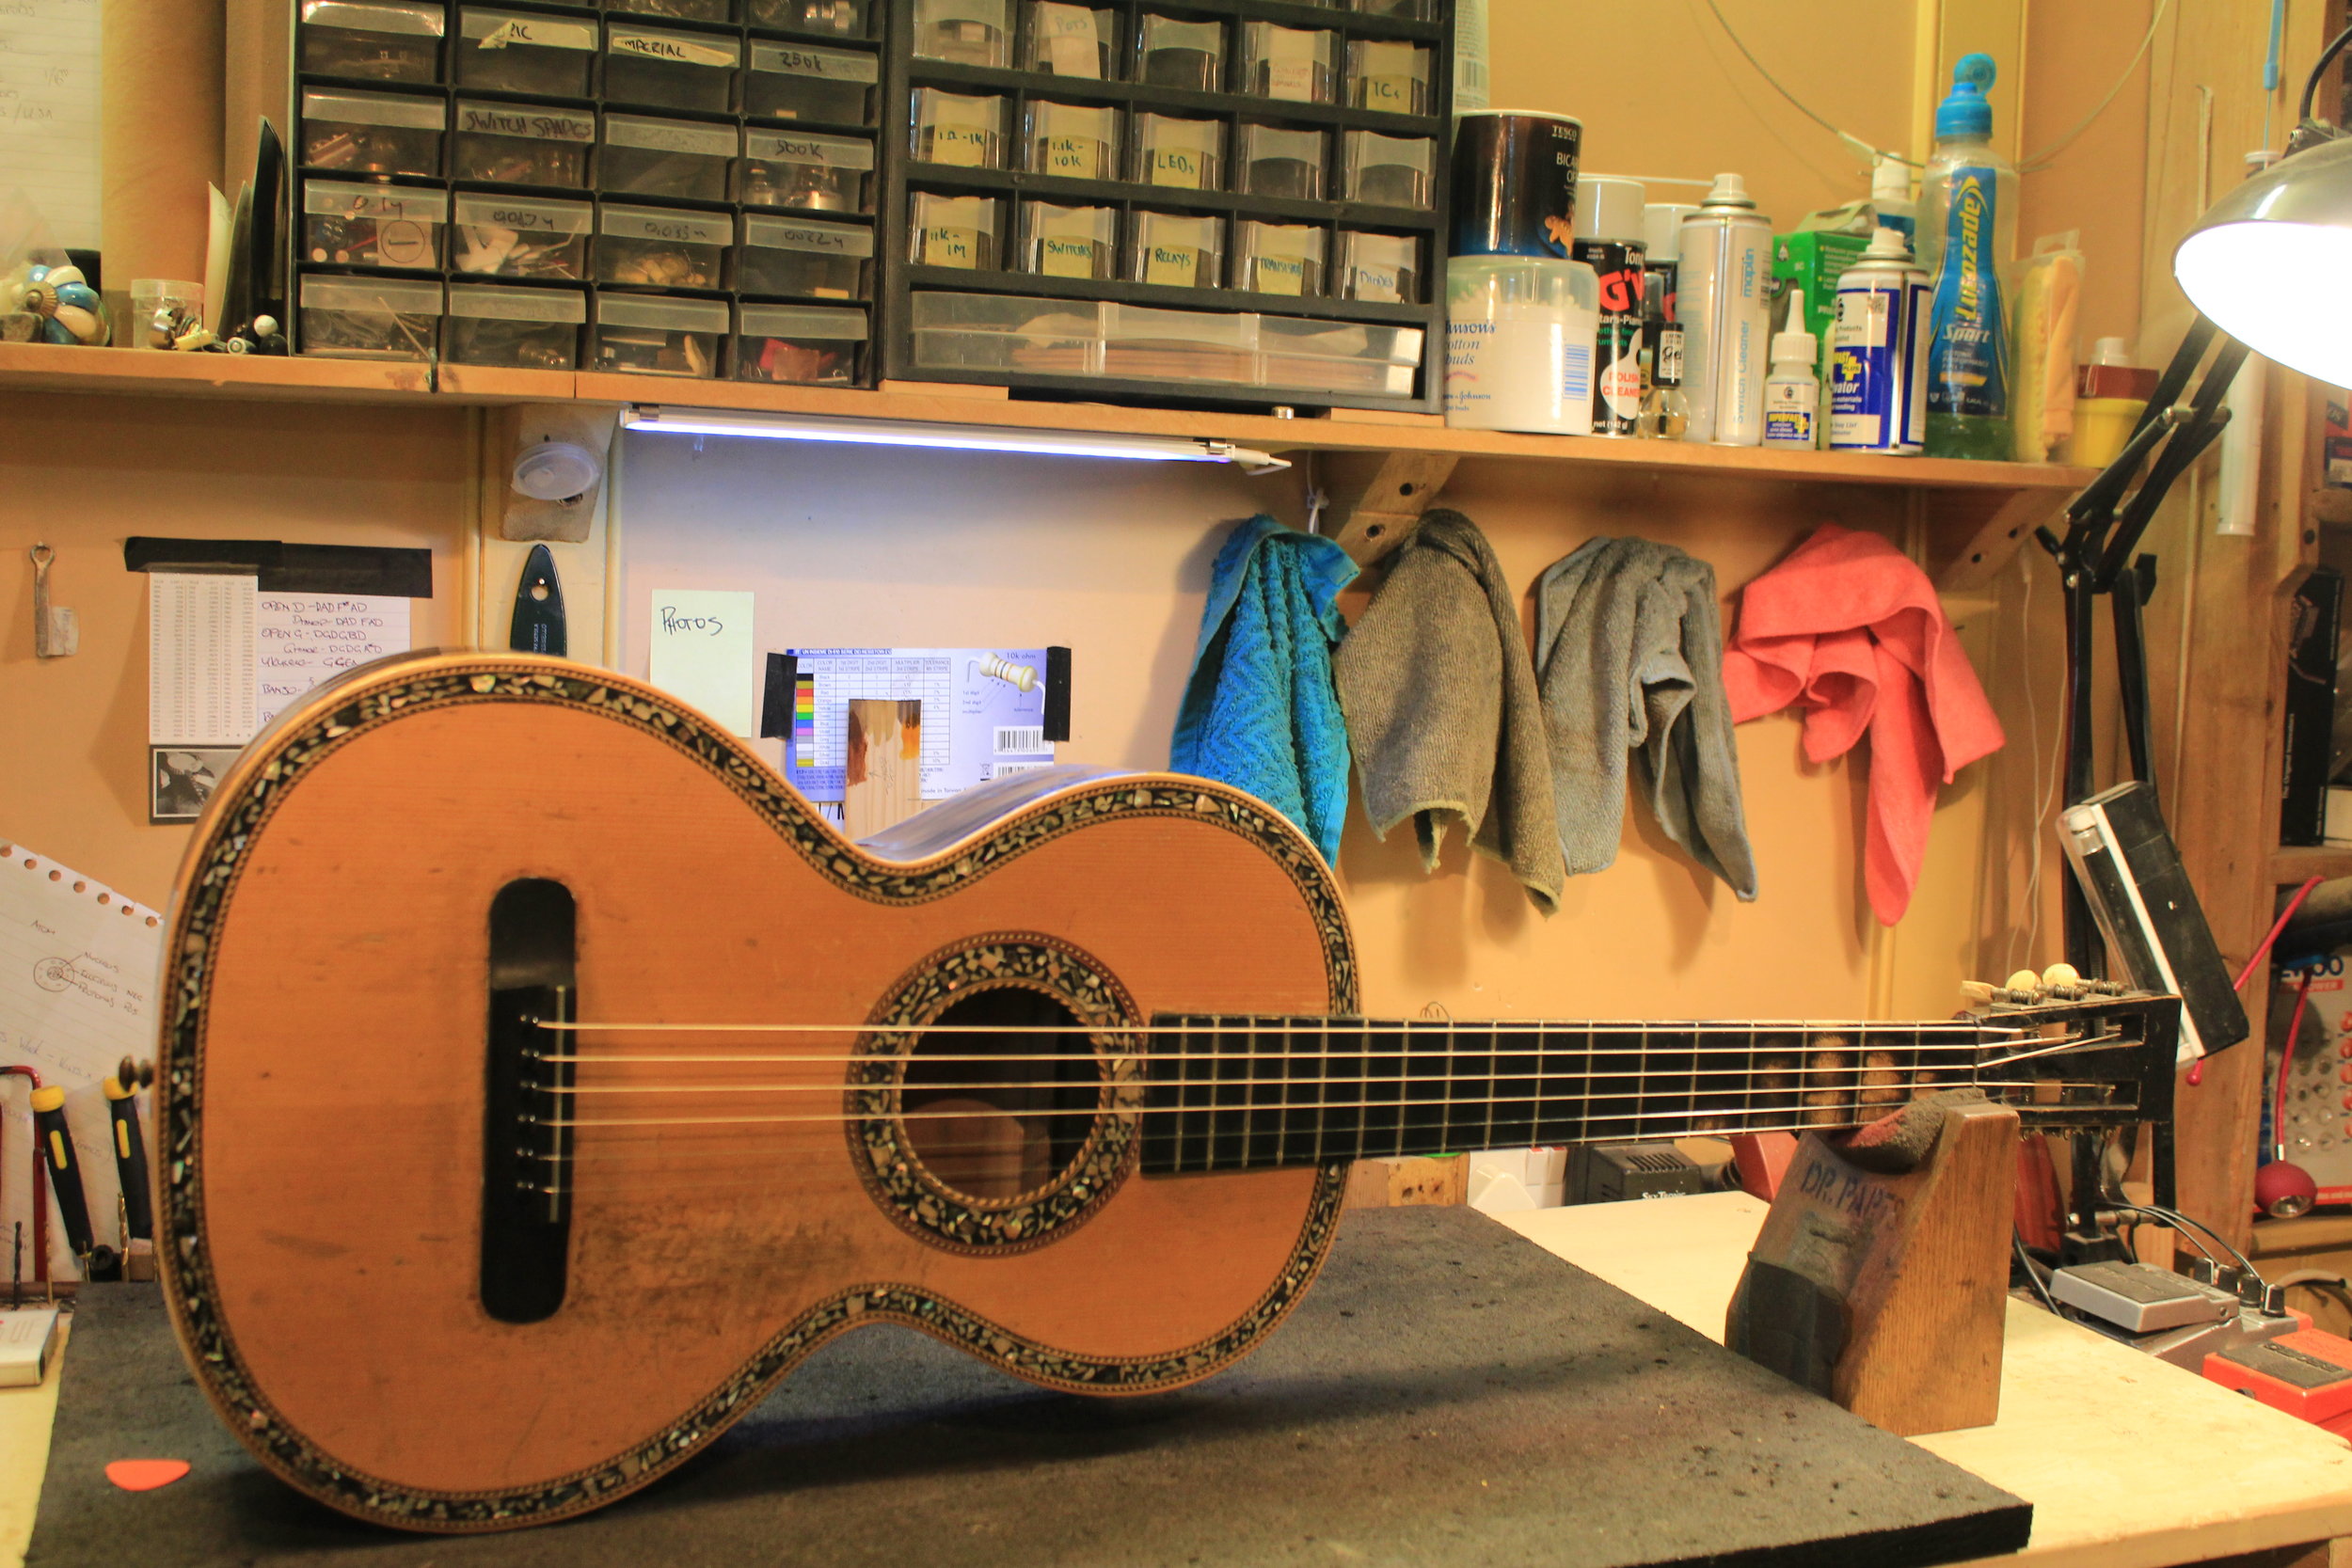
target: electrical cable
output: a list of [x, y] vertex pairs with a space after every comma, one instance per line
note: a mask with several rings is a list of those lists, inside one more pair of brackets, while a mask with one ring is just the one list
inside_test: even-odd
[[[1767, 84], [1792, 106], [1851, 149], [1874, 159], [1883, 157], [1913, 169], [1924, 166], [1921, 162], [1878, 147], [1838, 126], [1807, 105], [1768, 71], [1725, 18], [1718, 0], [1705, 1], [1727, 38]], [[2086, 118], [2052, 143], [2018, 162], [2020, 171], [2039, 170], [2090, 127], [2103, 115], [2139, 69], [2169, 9], [2171, 0], [2159, 0], [2137, 50], [2111, 87]], [[2306, 87], [2307, 103], [2313, 88]], [[2344, 40], [2340, 38], [2332, 48], [2341, 46]]]
[[2313, 103], [2319, 84], [2328, 65], [2352, 40], [2352, 27], [2346, 27], [2324, 47], [2308, 78], [2298, 101], [2297, 125], [2312, 119]]
[[2250, 976], [2271, 950], [2292, 917], [2315, 887], [2324, 879], [2315, 876], [2307, 879], [2298, 889], [2278, 917], [2270, 930], [2254, 951], [2233, 982], [2233, 990], [2242, 991]]
[[2026, 1246], [2020, 1234], [2012, 1227], [2012, 1247], [2016, 1260], [2024, 1270], [2032, 1288], [2045, 1307], [2053, 1315], [2065, 1321], [2067, 1315], [2044, 1280]]
[[2282, 1043], [2272, 1107], [2271, 1126], [2274, 1159], [2283, 1161], [2286, 1157], [2284, 1120], [2289, 1082], [2301, 1022], [2304, 1016], [2314, 972], [2307, 969], [2299, 977], [2296, 999]]
[[2122, 1211], [2144, 1213], [2185, 1236], [2210, 1259], [2214, 1258], [2211, 1249], [2190, 1232], [2189, 1227], [2201, 1232], [2226, 1250], [2246, 1273], [2261, 1286], [2267, 1283], [2249, 1257], [2210, 1227], [2176, 1211], [2149, 1205], [2137, 1205], [2125, 1202], [2113, 1202], [2106, 1206]]

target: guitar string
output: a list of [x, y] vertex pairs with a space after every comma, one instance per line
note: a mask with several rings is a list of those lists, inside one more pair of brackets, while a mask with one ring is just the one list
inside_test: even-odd
[[1060, 1034], [1193, 1035], [1239, 1031], [1254, 1020], [1268, 1033], [1286, 1028], [1351, 1029], [1360, 1033], [1433, 1033], [1450, 1029], [1531, 1030], [1590, 1034], [1661, 1031], [1713, 1035], [1787, 1031], [1831, 1034], [1896, 1029], [1954, 1034], [2021, 1033], [2039, 1022], [2058, 1022], [2058, 1019], [2001, 1022], [1998, 1015], [1983, 1020], [1869, 1021], [1787, 1019], [1741, 1021], [1677, 1020], [1599, 1020], [1566, 1022], [1495, 1019], [1474, 1021], [1376, 1020], [1345, 1015], [1214, 1014], [1155, 1016], [1198, 1017], [1196, 1023], [961, 1023], [871, 1021], [823, 1022], [657, 1022], [532, 1019], [525, 1021], [545, 1031], [571, 1033], [698, 1033], [893, 1034], [916, 1032], [959, 1035]]

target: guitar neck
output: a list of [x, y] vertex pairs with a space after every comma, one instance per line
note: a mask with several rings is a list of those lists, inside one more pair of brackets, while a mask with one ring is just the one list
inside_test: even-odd
[[1979, 1085], [1998, 1100], [2011, 1074], [1981, 1072], [1987, 1046], [2013, 1044], [2017, 1031], [1973, 1022], [1905, 1023], [1700, 1023], [1406, 1022], [1326, 1017], [1221, 1017], [1163, 1016], [1144, 1078], [1141, 1167], [1152, 1174], [1229, 1171], [1512, 1147], [1851, 1126], [1876, 1118], [1927, 1088]]

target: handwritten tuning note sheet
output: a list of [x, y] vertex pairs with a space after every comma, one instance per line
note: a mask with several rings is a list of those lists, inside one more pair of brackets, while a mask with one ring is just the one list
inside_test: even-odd
[[151, 573], [150, 744], [154, 746], [230, 747], [243, 745], [256, 729], [256, 578], [225, 575]]
[[362, 664], [410, 648], [410, 600], [399, 596], [264, 593], [257, 595], [256, 632], [257, 729], [271, 722], [278, 713], [321, 683]]
[[53, 246], [100, 247], [100, 0], [8, 0], [0, 5], [0, 196], [20, 189], [40, 220], [40, 231]]
[[756, 734], [756, 658], [754, 648], [754, 594], [742, 591], [657, 589], [651, 594], [648, 680], [654, 685], [703, 711], [730, 733], [748, 739]]
[[[120, 1246], [116, 1164], [109, 1146], [110, 1116], [100, 1085], [123, 1055], [152, 1059], [156, 1042], [156, 993], [164, 938], [161, 914], [0, 834], [0, 1065], [29, 1066], [45, 1085], [61, 1086], [96, 1240]], [[33, 1276], [31, 1192], [24, 1179], [23, 1151], [33, 1148], [33, 1126], [24, 1080], [0, 1077], [0, 1144], [10, 1158], [0, 1177], [0, 1279], [7, 1275], [17, 1225], [24, 1226], [26, 1278]], [[50, 1216], [51, 1272], [55, 1277], [75, 1278], [76, 1267], [54, 1208]], [[37, 1191], [40, 1202], [52, 1203], [45, 1183]], [[145, 1124], [152, 1128], [151, 1110], [142, 1103]]]

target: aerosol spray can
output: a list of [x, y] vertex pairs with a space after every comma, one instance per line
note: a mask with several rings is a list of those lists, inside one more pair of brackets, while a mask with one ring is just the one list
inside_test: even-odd
[[1691, 406], [1687, 439], [1733, 446], [1755, 446], [1761, 442], [1770, 334], [1771, 220], [1758, 214], [1740, 174], [1722, 173], [1700, 208], [1683, 220], [1678, 268], [1678, 313], [1685, 326], [1686, 388]]
[[1637, 181], [1601, 176], [1586, 176], [1580, 179], [1575, 214], [1573, 257], [1595, 269], [1599, 288], [1599, 311], [1595, 356], [1595, 394], [1592, 430], [1597, 435], [1626, 436], [1635, 434], [1644, 393], [1641, 367], [1645, 281], [1645, 247], [1644, 238], [1644, 188]]
[[1915, 263], [1900, 231], [1882, 226], [1862, 257], [1850, 265], [1837, 283], [1830, 364], [1828, 439], [1830, 450], [1916, 454], [1924, 450], [1928, 326], [1931, 280]]

